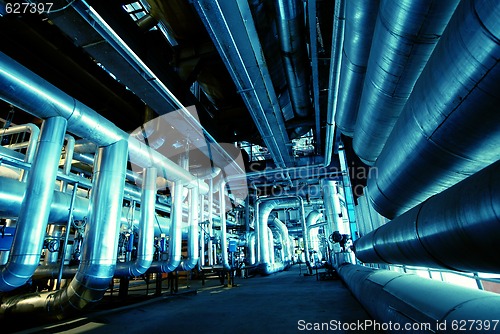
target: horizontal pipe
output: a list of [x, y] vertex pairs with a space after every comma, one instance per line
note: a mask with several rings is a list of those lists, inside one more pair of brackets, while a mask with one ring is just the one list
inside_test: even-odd
[[0, 53], [0, 99], [5, 101], [37, 117], [44, 119], [57, 116], [61, 116], [67, 120], [67, 130], [75, 135], [89, 140], [100, 146], [107, 146], [121, 140], [129, 141], [129, 158], [131, 162], [143, 167], [157, 167], [161, 175], [168, 175], [169, 180], [183, 183], [189, 188], [199, 185], [201, 193], [205, 193], [209, 190], [204, 182], [199, 183], [195, 177], [175, 163], [128, 134], [87, 106], [73, 98], [13, 60], [3, 53]]
[[[463, 322], [468, 320], [477, 323], [484, 323], [486, 319], [492, 327], [473, 327], [475, 333], [488, 333], [493, 331], [493, 325], [500, 311], [500, 295], [493, 293], [459, 286], [435, 280], [427, 279], [414, 275], [379, 269], [379, 270], [345, 263], [336, 268], [338, 274], [356, 298], [380, 326], [384, 326], [388, 333], [414, 332], [419, 333], [455, 333], [459, 331]], [[369, 332], [376, 329], [371, 326], [364, 329]], [[467, 332], [471, 331], [468, 326]]]
[[360, 261], [368, 263], [395, 263], [428, 267], [450, 269], [460, 271], [500, 273], [500, 211], [500, 160], [443, 192], [432, 197], [423, 203], [359, 239], [354, 243], [356, 256]]

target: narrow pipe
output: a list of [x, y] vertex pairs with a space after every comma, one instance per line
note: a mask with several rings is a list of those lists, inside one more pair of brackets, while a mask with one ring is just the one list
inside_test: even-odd
[[178, 267], [181, 261], [182, 255], [182, 208], [183, 186], [178, 183], [174, 183], [171, 190], [172, 196], [171, 226], [169, 233], [169, 246], [168, 250], [169, 254], [168, 260], [162, 263], [160, 268], [161, 272], [167, 273], [175, 271]]
[[308, 249], [312, 251], [312, 247], [310, 238], [311, 228], [316, 225], [317, 221], [321, 218], [323, 214], [317, 210], [312, 210], [307, 216], [306, 220], [307, 234], [307, 242], [309, 242]]
[[[338, 274], [358, 300], [379, 325], [388, 326], [392, 323], [390, 333], [409, 332], [403, 329], [413, 329], [419, 333], [456, 333], [465, 319], [473, 319], [474, 323], [483, 323], [490, 319], [497, 319], [500, 309], [500, 296], [494, 293], [467, 288], [452, 284], [420, 277], [416, 275], [400, 273], [381, 269], [374, 269], [346, 263], [336, 268]], [[487, 333], [491, 331], [492, 327], [476, 329], [473, 333]], [[365, 330], [371, 331], [375, 322]]]
[[15, 234], [12, 245], [9, 260], [6, 266], [2, 268], [0, 275], [0, 291], [10, 291], [26, 283], [32, 275], [39, 263], [41, 253], [43, 246], [55, 185], [56, 176], [67, 122], [63, 117], [51, 117], [43, 122], [37, 150], [27, 181], [27, 192], [31, 196], [24, 196], [21, 206]]
[[214, 265], [213, 246], [213, 206], [214, 208], [213, 199], [214, 193], [213, 178], [209, 179], [209, 190], [207, 195], [208, 197], [208, 238], [207, 247], [208, 263], [209, 267]]
[[275, 259], [275, 248], [274, 237], [271, 229], [268, 225], [266, 231], [269, 247], [269, 263], [271, 267], [274, 267], [276, 262]]
[[227, 239], [226, 216], [226, 201], [227, 197], [226, 192], [226, 180], [221, 180], [219, 187], [219, 201], [221, 228], [221, 242], [222, 264], [223, 268], [227, 270], [231, 270], [231, 265], [229, 264], [228, 251]]
[[324, 159], [324, 166], [328, 166], [330, 165], [333, 153], [336, 148], [334, 147], [335, 137], [335, 116], [337, 108], [342, 58], [342, 50], [344, 41], [345, 25], [345, 0], [336, 0], [335, 5], [333, 19], [333, 33], [331, 51], [331, 55], [329, 79], [329, 85], [327, 113]]
[[255, 252], [256, 246], [256, 233], [254, 232], [250, 232], [248, 235], [248, 242], [247, 246], [248, 250], [248, 257], [250, 265], [255, 265], [256, 263], [256, 250]]
[[[66, 143], [65, 148], [65, 159], [63, 168], [63, 172], [65, 175], [69, 175], [71, 171], [73, 157], [75, 144], [75, 138], [72, 136], [66, 133], [65, 138]], [[62, 192], [66, 192], [67, 190], [67, 185], [68, 185], [67, 181], [62, 181], [60, 185], [60, 191]]]
[[443, 192], [431, 198], [388, 223], [359, 239], [354, 243], [356, 256], [363, 262], [388, 263], [396, 263], [437, 268], [443, 268], [461, 271], [500, 273], [500, 260], [498, 256], [500, 249], [500, 160], [495, 163]]
[[[31, 123], [9, 127], [8, 129], [2, 129], [1, 134], [2, 137], [6, 135], [10, 135], [23, 132], [29, 132], [30, 136], [27, 147], [24, 160], [27, 163], [31, 164], [35, 156], [36, 146], [39, 139], [40, 130], [35, 124]], [[20, 179], [22, 182], [26, 182], [28, 177], [27, 170], [21, 170]]]
[[274, 225], [280, 233], [282, 237], [282, 251], [285, 255], [284, 259], [284, 263], [287, 264], [291, 261], [292, 257], [292, 255], [290, 252], [290, 245], [289, 234], [287, 226], [280, 220], [276, 218], [272, 221]]
[[500, 156], [500, 130], [498, 132], [500, 96], [498, 85], [500, 81], [500, 30], [498, 24], [500, 20], [500, 2], [495, 0], [480, 0], [476, 1], [461, 1], [414, 87], [402, 112], [374, 166], [378, 173], [369, 177], [370, 200], [377, 211], [387, 218], [395, 218], [432, 196], [448, 188], [498, 160]]
[[199, 260], [199, 195], [198, 189], [196, 187], [189, 189], [189, 197], [190, 201], [189, 206], [189, 216], [188, 239], [188, 258], [182, 262], [179, 266], [178, 270], [187, 271], [192, 270], [197, 264]]

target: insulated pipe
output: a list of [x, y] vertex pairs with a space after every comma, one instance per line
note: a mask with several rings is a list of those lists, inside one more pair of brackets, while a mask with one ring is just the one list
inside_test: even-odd
[[322, 213], [316, 210], [312, 210], [307, 216], [306, 222], [307, 232], [307, 237], [305, 240], [309, 243], [308, 248], [308, 249], [312, 250], [313, 248], [311, 244], [310, 245], [311, 241], [310, 235], [311, 229], [323, 215]]
[[500, 160], [495, 163], [443, 192], [430, 198], [426, 201], [367, 235], [355, 241], [355, 252], [358, 259], [364, 262], [395, 263], [438, 268], [443, 268], [462, 271], [500, 273], [500, 214]]
[[269, 247], [269, 262], [272, 267], [274, 267], [276, 261], [275, 260], [275, 252], [274, 237], [271, 229], [268, 225], [267, 227], [267, 235]]
[[[2, 137], [8, 135], [24, 132], [29, 132], [30, 136], [25, 156], [24, 161], [30, 164], [32, 163], [35, 156], [36, 146], [39, 139], [40, 130], [35, 124], [31, 123], [26, 123], [28, 124], [13, 126], [6, 129], [2, 129], [0, 133]], [[26, 182], [28, 174], [26, 170], [21, 170], [20, 181]]]
[[277, 26], [281, 50], [289, 91], [290, 97], [295, 114], [300, 117], [307, 117], [311, 109], [311, 104], [309, 90], [309, 74], [307, 70], [309, 67], [305, 46], [306, 46], [303, 36], [305, 35], [301, 28], [304, 26], [303, 17], [303, 5], [301, 0], [276, 0], [275, 3], [277, 19]]
[[128, 276], [135, 277], [144, 274], [151, 265], [154, 255], [155, 216], [156, 192], [157, 194], [156, 184], [157, 172], [156, 168], [149, 168], [145, 168], [143, 172], [143, 182], [141, 191], [140, 214], [140, 219], [138, 235], [137, 256], [133, 264], [118, 264], [115, 272], [115, 276], [122, 276], [122, 273]]
[[199, 194], [198, 189], [196, 187], [189, 189], [189, 196], [190, 200], [189, 207], [189, 216], [188, 239], [188, 258], [182, 262], [179, 266], [178, 270], [184, 271], [188, 271], [193, 269], [197, 265], [199, 258], [199, 215], [200, 211], [199, 206]]
[[323, 198], [325, 207], [326, 219], [328, 223], [329, 229], [333, 233], [334, 231], [338, 231], [342, 234], [347, 234], [341, 222], [340, 213], [337, 209], [336, 200], [337, 193], [336, 189], [337, 185], [335, 180], [322, 179]]
[[408, 98], [417, 80], [433, 51], [458, 4], [459, 0], [426, 0], [422, 1], [408, 0], [399, 1], [383, 0], [380, 7], [380, 11], [375, 30], [374, 39], [370, 53], [370, 58], [359, 109], [358, 120], [356, 124], [353, 145], [355, 151], [362, 161], [369, 165], [373, 165], [381, 151]]
[[75, 310], [81, 310], [94, 305], [101, 300], [113, 277], [117, 258], [118, 240], [128, 153], [127, 146], [127, 141], [122, 140], [103, 148], [98, 149], [93, 181], [93, 185], [90, 200], [89, 218], [87, 223], [81, 258], [77, 273], [71, 282], [66, 288], [50, 294], [43, 300], [46, 310], [51, 313], [61, 314]]
[[205, 252], [206, 248], [205, 237], [205, 197], [204, 195], [200, 194], [200, 200], [199, 198], [200, 208], [200, 217], [202, 226], [200, 230], [200, 259], [199, 263], [201, 267], [202, 266], [206, 265], [206, 261]]
[[209, 179], [209, 190], [207, 195], [208, 197], [208, 238], [207, 246], [208, 264], [209, 266], [213, 266], [214, 264], [213, 247], [213, 200], [214, 194], [213, 179]]
[[249, 257], [249, 264], [251, 265], [255, 265], [256, 263], [256, 239], [255, 232], [250, 232], [248, 235], [248, 242], [247, 246], [249, 251], [248, 259]]
[[33, 274], [40, 261], [40, 255], [42, 250], [55, 187], [55, 183], [62, 146], [67, 123], [63, 117], [50, 117], [43, 122], [34, 161], [27, 180], [26, 192], [30, 196], [24, 196], [21, 204], [19, 216], [17, 220], [16, 231], [11, 247], [9, 260], [6, 266], [2, 268], [0, 275], [0, 291], [10, 291], [25, 284]]
[[175, 271], [181, 262], [182, 252], [182, 208], [183, 186], [177, 183], [173, 183], [171, 188], [172, 198], [171, 226], [169, 233], [169, 249], [168, 247], [169, 256], [167, 261], [162, 263], [160, 267], [161, 272], [166, 273]]
[[379, 0], [357, 0], [355, 1], [346, 1], [345, 8], [345, 26], [343, 50], [343, 56], [341, 64], [341, 73], [339, 87], [342, 87], [339, 93], [335, 118], [335, 122], [338, 128], [346, 135], [352, 137], [353, 135], [362, 93], [366, 70], [371, 49], [373, 34], [379, 8]]
[[45, 119], [56, 116], [61, 116], [67, 120], [68, 131], [78, 136], [89, 140], [100, 146], [107, 146], [121, 140], [129, 141], [129, 157], [131, 162], [142, 167], [156, 167], [161, 175], [168, 175], [170, 181], [179, 182], [190, 188], [200, 186], [200, 193], [206, 193], [208, 189], [207, 185], [203, 183], [199, 184], [196, 177], [169, 159], [128, 134], [87, 106], [73, 98], [2, 53], [0, 53], [0, 99], [5, 101], [40, 118]]
[[[65, 148], [65, 159], [63, 168], [63, 172], [65, 175], [69, 175], [71, 171], [73, 157], [74, 151], [75, 141], [74, 137], [66, 133], [65, 138], [66, 143]], [[60, 191], [62, 192], [66, 192], [67, 188], [68, 185], [66, 181], [61, 181], [60, 186]]]
[[[500, 295], [480, 290], [467, 288], [444, 282], [423, 278], [416, 275], [400, 273], [381, 269], [374, 269], [346, 263], [336, 268], [337, 273], [362, 305], [380, 326], [387, 326], [388, 332], [393, 333], [408, 332], [412, 329], [419, 333], [456, 333], [465, 319], [473, 319], [474, 323], [491, 323], [491, 319], [497, 319], [500, 312]], [[493, 326], [487, 327], [474, 327], [474, 333], [491, 333]], [[370, 326], [365, 328], [368, 332], [376, 329]], [[372, 326], [376, 322], [371, 322]]]
[[371, 176], [368, 181], [370, 199], [375, 209], [384, 216], [392, 218], [405, 212], [431, 196], [448, 188], [492, 163], [500, 159], [500, 130], [498, 132], [500, 96], [498, 85], [500, 81], [500, 25], [500, 2], [495, 0], [461, 1], [415, 86], [386, 144], [375, 165], [379, 177]]
[[330, 71], [329, 76], [329, 85], [326, 127], [324, 158], [324, 166], [329, 166], [331, 163], [332, 156], [337, 147], [334, 147], [335, 137], [335, 121], [334, 121], [337, 108], [342, 58], [342, 51], [344, 42], [345, 26], [345, 4], [346, 0], [336, 0], [335, 4], [333, 20], [333, 31], [331, 51]]
[[280, 233], [282, 237], [282, 251], [285, 255], [284, 261], [285, 263], [291, 261], [292, 257], [292, 255], [290, 252], [290, 243], [288, 229], [284, 223], [280, 220], [274, 217], [273, 222], [274, 226], [277, 228]]
[[226, 180], [221, 180], [219, 187], [219, 205], [220, 211], [219, 211], [221, 226], [221, 243], [222, 263], [223, 269], [230, 270], [231, 268], [228, 257], [227, 231], [226, 226], [226, 185]]
[[286, 208], [295, 206], [296, 207], [300, 207], [302, 219], [302, 231], [305, 239], [304, 248], [306, 263], [309, 267], [310, 263], [309, 258], [309, 253], [307, 237], [306, 223], [303, 199], [299, 196], [290, 196], [286, 197], [274, 197], [257, 200], [256, 207], [257, 223], [258, 227], [257, 231], [259, 256], [259, 265], [261, 270], [265, 273], [270, 273], [270, 263], [269, 242], [267, 232], [267, 226], [269, 215], [272, 210]]

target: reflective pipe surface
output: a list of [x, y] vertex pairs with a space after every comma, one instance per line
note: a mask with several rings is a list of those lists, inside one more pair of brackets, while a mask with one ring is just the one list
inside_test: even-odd
[[376, 26], [365, 79], [353, 141], [353, 148], [362, 161], [369, 165], [374, 164], [393, 128], [416, 82], [457, 6], [459, 0], [426, 0], [422, 1], [410, 0], [396, 1], [382, 0]]
[[335, 117], [335, 123], [340, 130], [346, 135], [352, 137], [358, 113], [368, 59], [379, 8], [379, 0], [357, 0], [355, 1], [346, 1], [345, 10], [345, 31], [340, 81], [339, 87], [343, 88], [339, 91], [338, 102]]
[[500, 2], [494, 0], [461, 1], [414, 88], [386, 144], [375, 165], [378, 177], [369, 177], [370, 199], [375, 209], [388, 218], [398, 216], [433, 195], [446, 189], [494, 162], [500, 159], [500, 132], [498, 128], [500, 117], [498, 110], [500, 103], [500, 66], [498, 62], [500, 55]]
[[281, 54], [283, 58], [283, 63], [287, 80], [290, 97], [295, 114], [300, 117], [307, 117], [312, 107], [309, 92], [309, 61], [307, 57], [305, 39], [304, 41], [305, 32], [303, 31], [304, 21], [304, 14], [302, 1], [298, 0], [275, 0], [278, 33], [281, 49]]
[[179, 266], [179, 270], [183, 271], [187, 271], [193, 269], [197, 264], [199, 260], [199, 238], [200, 240], [199, 231], [199, 215], [200, 211], [199, 204], [199, 194], [198, 189], [196, 187], [189, 189], [189, 215], [188, 219], [189, 223], [188, 230], [188, 258], [182, 261]]
[[122, 209], [123, 194], [128, 153], [127, 146], [127, 141], [122, 140], [108, 146], [99, 148], [97, 155], [93, 179], [93, 188], [90, 199], [90, 208], [80, 262], [76, 275], [67, 287], [50, 294], [46, 300], [46, 309], [49, 313], [64, 314], [71, 311], [84, 309], [90, 307], [101, 300], [113, 277], [117, 259], [118, 239]]
[[0, 291], [10, 291], [25, 284], [33, 274], [39, 263], [49, 217], [60, 156], [67, 123], [63, 117], [52, 117], [44, 120], [33, 163], [26, 184], [26, 193], [31, 195], [23, 198], [19, 212], [19, 216], [17, 220], [16, 230], [11, 247], [9, 260], [6, 266], [0, 271]]
[[248, 256], [250, 265], [255, 265], [256, 263], [256, 249], [255, 251], [256, 245], [256, 239], [255, 232], [250, 232], [248, 235], [248, 243], [247, 245], [249, 252]]
[[[66, 133], [65, 137], [66, 145], [64, 146], [65, 150], [65, 157], [63, 169], [63, 173], [66, 175], [70, 175], [71, 170], [74, 151], [75, 142], [75, 138], [72, 136]], [[67, 188], [68, 185], [66, 181], [62, 181], [60, 185], [60, 188], [61, 192], [66, 192]]]
[[308, 249], [312, 250], [313, 248], [311, 244], [311, 229], [323, 215], [322, 213], [316, 210], [311, 210], [307, 216], [306, 221], [307, 233], [307, 237], [305, 240], [309, 243], [308, 245]]
[[[155, 213], [156, 195], [157, 191], [156, 184], [157, 172], [156, 168], [144, 168], [143, 173], [143, 183], [141, 188], [140, 219], [138, 234], [137, 256], [135, 261], [132, 263], [118, 264], [115, 272], [115, 276], [121, 276], [122, 273], [132, 277], [139, 276], [145, 273], [151, 265], [154, 255], [155, 218]], [[135, 207], [131, 209], [135, 211]]]
[[[371, 268], [346, 263], [336, 268], [338, 274], [354, 295], [376, 322], [388, 325], [392, 322], [392, 333], [402, 332], [406, 327], [417, 329], [413, 332], [424, 333], [457, 333], [457, 327], [452, 327], [453, 323], [458, 324], [465, 319], [473, 319], [479, 323], [489, 319], [496, 319], [500, 311], [500, 295], [480, 290], [467, 288], [452, 284], [420, 277], [416, 275], [400, 273], [381, 269], [376, 270]], [[491, 328], [479, 328], [473, 333], [491, 333]], [[396, 324], [400, 326], [399, 330], [395, 329]]]
[[220, 182], [219, 189], [219, 212], [221, 227], [221, 244], [222, 264], [223, 268], [227, 270], [231, 269], [231, 265], [229, 264], [228, 251], [227, 235], [226, 220], [226, 201], [227, 197], [226, 192], [226, 181], [224, 180]]
[[395, 263], [437, 268], [443, 268], [460, 271], [500, 273], [500, 214], [500, 159], [499, 161], [441, 193], [436, 195], [355, 242], [355, 254], [360, 261], [368, 263]]
[[284, 255], [284, 263], [287, 264], [292, 260], [292, 255], [290, 252], [290, 242], [288, 229], [286, 225], [281, 221], [279, 219], [275, 218], [273, 221], [274, 225], [280, 233], [281, 234], [282, 242], [282, 252]]
[[[131, 161], [142, 167], [156, 167], [161, 172], [169, 175], [169, 180], [184, 182], [188, 188], [198, 185], [197, 178], [170, 160], [122, 130], [90, 108], [73, 98], [2, 53], [0, 53], [0, 99], [5, 101], [39, 118], [46, 119], [51, 117], [60, 116], [68, 121], [67, 130], [75, 135], [89, 140], [100, 146], [106, 146], [121, 140], [129, 141], [129, 156]], [[208, 190], [207, 185], [202, 183], [199, 190], [205, 194]]]
[[166, 273], [175, 271], [181, 262], [182, 254], [182, 221], [183, 223], [182, 210], [183, 186], [175, 182], [171, 187], [172, 201], [171, 224], [169, 234], [168, 261], [162, 262], [160, 269], [162, 272]]
[[346, 0], [337, 0], [335, 3], [333, 19], [333, 34], [332, 39], [330, 67], [329, 80], [329, 84], [326, 127], [324, 159], [324, 165], [328, 167], [331, 163], [332, 156], [337, 147], [334, 147], [335, 137], [335, 117], [337, 108], [342, 59], [345, 30], [345, 4]]

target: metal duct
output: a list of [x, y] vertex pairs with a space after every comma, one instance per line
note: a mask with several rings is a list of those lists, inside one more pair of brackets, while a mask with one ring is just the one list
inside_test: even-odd
[[188, 243], [188, 257], [185, 261], [184, 259], [179, 266], [178, 270], [187, 271], [192, 270], [197, 264], [199, 260], [199, 214], [200, 210], [199, 205], [199, 195], [198, 188], [194, 187], [189, 190], [189, 197], [190, 201], [189, 206], [189, 212]]
[[[466, 319], [473, 319], [478, 322], [491, 319], [497, 319], [500, 309], [500, 296], [494, 293], [471, 289], [439, 281], [427, 279], [414, 275], [385, 270], [379, 270], [345, 263], [337, 268], [337, 272], [353, 294], [374, 319], [370, 326], [365, 328], [368, 332], [374, 330], [375, 321], [386, 331], [390, 333], [410, 332], [415, 333], [455, 333], [458, 329], [452, 328], [452, 324], [459, 324]], [[486, 333], [490, 330], [478, 328], [474, 333]]]
[[288, 229], [286, 225], [280, 220], [274, 217], [273, 222], [274, 226], [275, 226], [281, 235], [282, 239], [282, 252], [283, 252], [285, 256], [283, 261], [286, 265], [290, 263], [292, 259], [292, 255], [290, 252], [290, 243]]
[[140, 223], [139, 224], [138, 238], [137, 255], [136, 260], [131, 264], [117, 265], [115, 272], [115, 276], [121, 276], [121, 272], [133, 277], [143, 275], [151, 265], [154, 255], [155, 218], [156, 192], [157, 194], [156, 184], [157, 172], [156, 168], [145, 168], [143, 171], [143, 181], [141, 195]]
[[382, 0], [379, 17], [376, 25], [373, 44], [371, 49], [368, 69], [365, 80], [353, 142], [353, 148], [362, 161], [372, 166], [379, 155], [411, 92], [417, 80], [433, 51], [458, 4], [459, 0], [432, 0], [418, 1], [412, 0], [398, 1]]
[[168, 247], [169, 256], [167, 261], [161, 264], [160, 271], [166, 273], [175, 271], [181, 262], [182, 254], [182, 206], [183, 188], [182, 184], [176, 182], [171, 187], [172, 201], [171, 224], [169, 234], [169, 249]]
[[23, 198], [17, 223], [16, 230], [11, 248], [9, 260], [6, 266], [2, 268], [0, 275], [0, 291], [10, 291], [25, 284], [33, 274], [40, 261], [40, 255], [43, 247], [54, 189], [60, 155], [67, 123], [63, 117], [50, 117], [43, 122], [33, 164], [27, 179], [26, 193], [30, 195]]
[[0, 52], [0, 99], [5, 101], [27, 112], [40, 118], [45, 119], [56, 116], [61, 116], [68, 121], [68, 131], [78, 136], [89, 140], [100, 146], [106, 146], [121, 140], [129, 141], [129, 157], [131, 162], [143, 167], [157, 167], [161, 175], [169, 175], [169, 180], [182, 182], [189, 188], [200, 185], [200, 192], [205, 193], [209, 190], [205, 183], [199, 184], [196, 177], [170, 160], [129, 135], [93, 110], [60, 90], [45, 80], [30, 71], [4, 54]]
[[358, 0], [354, 1], [346, 1], [345, 10], [345, 34], [343, 48], [343, 56], [341, 64], [341, 74], [339, 87], [342, 87], [339, 93], [335, 118], [335, 122], [338, 128], [347, 136], [353, 136], [364, 83], [366, 70], [371, 49], [373, 34], [379, 8], [379, 0]]
[[494, 0], [486, 1], [461, 1], [426, 66], [419, 78], [405, 107], [375, 165], [378, 177], [371, 176], [368, 181], [370, 199], [375, 209], [389, 219], [401, 214], [433, 195], [446, 189], [494, 162], [500, 159], [500, 132], [498, 128], [500, 117], [498, 110], [500, 103], [500, 67], [498, 61], [500, 57], [500, 2]]
[[330, 166], [333, 152], [338, 148], [334, 147], [335, 135], [335, 124], [334, 120], [337, 108], [342, 58], [342, 51], [344, 42], [345, 28], [345, 0], [336, 0], [335, 4], [333, 20], [333, 31], [331, 51], [330, 71], [329, 76], [329, 84], [327, 114], [324, 159], [324, 166]]
[[311, 109], [311, 104], [309, 90], [309, 74], [307, 70], [309, 67], [305, 45], [303, 28], [304, 24], [303, 19], [303, 5], [301, 0], [276, 0], [275, 4], [277, 16], [277, 27], [284, 67], [288, 85], [290, 97], [295, 114], [300, 117], [307, 117]]
[[62, 314], [74, 310], [80, 310], [91, 306], [101, 300], [113, 277], [117, 258], [118, 238], [122, 208], [123, 195], [128, 153], [126, 141], [121, 140], [106, 147], [100, 147], [98, 151], [93, 179], [93, 191], [91, 192], [89, 216], [86, 228], [81, 258], [77, 273], [67, 288], [49, 294], [44, 301], [46, 310], [50, 313]]
[[355, 242], [356, 256], [363, 262], [395, 263], [476, 272], [491, 272], [500, 273], [500, 260], [498, 256], [500, 249], [500, 161], [490, 166], [441, 193], [430, 198], [426, 201]]

